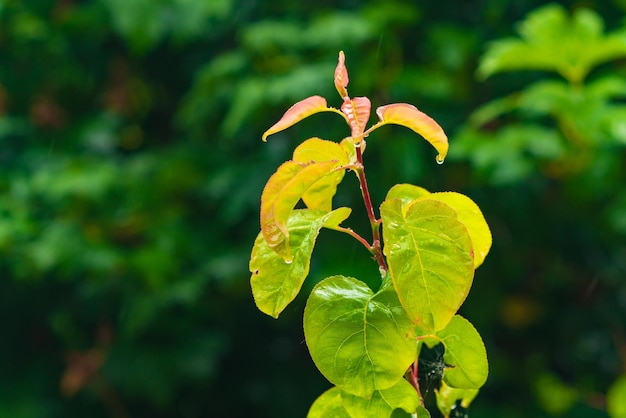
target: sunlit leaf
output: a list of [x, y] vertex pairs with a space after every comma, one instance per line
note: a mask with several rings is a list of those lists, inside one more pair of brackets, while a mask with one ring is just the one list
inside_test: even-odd
[[400, 379], [395, 385], [390, 388], [374, 392], [372, 396], [365, 398], [342, 391], [341, 398], [345, 409], [351, 417], [368, 418], [374, 418], [389, 417], [395, 409], [401, 409], [409, 413], [415, 412], [419, 404], [419, 400], [416, 390], [409, 382], [404, 379]]
[[386, 200], [398, 199], [402, 202], [402, 206], [404, 207], [414, 200], [422, 197], [432, 195], [429, 191], [421, 187], [410, 184], [398, 184], [393, 186], [387, 193]]
[[477, 268], [482, 264], [491, 247], [492, 241], [492, 236], [488, 225], [479, 207], [468, 197], [462, 194], [454, 192], [444, 192], [440, 193], [432, 193], [428, 198], [437, 200], [445, 203], [451, 207], [457, 214], [458, 220], [465, 225], [471, 239], [474, 258], [474, 267]]
[[265, 142], [268, 136], [288, 128], [309, 116], [316, 113], [328, 111], [339, 113], [342, 114], [338, 110], [327, 106], [327, 102], [326, 99], [320, 96], [311, 96], [296, 103], [287, 110], [279, 121], [267, 130], [262, 137]]
[[348, 72], [345, 66], [345, 56], [343, 51], [340, 51], [339, 54], [338, 63], [334, 75], [334, 80], [335, 86], [340, 96], [343, 98], [348, 97], [348, 93], [346, 88], [349, 82]]
[[450, 387], [461, 389], [479, 389], [486, 381], [488, 374], [488, 364], [486, 350], [480, 335], [470, 322], [458, 315], [455, 315], [447, 326], [437, 334], [445, 348], [444, 356], [444, 360], [447, 366], [444, 370], [443, 379]]
[[430, 117], [412, 105], [404, 103], [397, 103], [379, 107], [375, 110], [379, 118], [380, 122], [373, 126], [369, 131], [386, 124], [395, 124], [404, 126], [412, 130], [420, 135], [426, 140], [438, 151], [437, 160], [440, 164], [445, 158], [448, 151], [448, 140], [446, 135], [440, 125]]
[[313, 248], [320, 229], [328, 223], [332, 226], [339, 224], [350, 214], [350, 208], [340, 208], [330, 213], [307, 210], [294, 210], [289, 218], [287, 226], [290, 235], [293, 261], [289, 264], [275, 252], [267, 243], [262, 233], [257, 236], [252, 252], [249, 267], [252, 274], [250, 281], [255, 302], [259, 310], [275, 318], [281, 313], [284, 309], [297, 295], [309, 271], [310, 261]]
[[333, 161], [313, 162], [307, 164], [289, 161], [282, 164], [274, 174], [269, 179], [263, 191], [261, 199], [261, 230], [268, 245], [288, 262], [292, 257], [290, 249], [289, 234], [287, 227], [287, 220], [295, 205], [302, 197], [317, 181], [330, 174], [334, 174], [339, 169], [339, 164]]
[[462, 407], [467, 409], [478, 393], [478, 389], [463, 389], [453, 388], [449, 386], [443, 380], [439, 389], [435, 391], [436, 395], [437, 406], [440, 412], [447, 418], [457, 406], [457, 402], [461, 400], [460, 404]]
[[315, 286], [307, 302], [304, 314], [304, 326], [305, 338], [312, 358], [321, 373], [331, 382], [345, 391], [359, 396], [370, 397], [375, 390], [388, 389], [400, 380], [416, 355], [416, 344], [412, 326], [398, 301], [394, 288], [388, 285], [375, 294], [362, 282], [351, 277], [333, 276], [322, 281]]
[[324, 227], [330, 229], [337, 229], [343, 221], [347, 219], [351, 213], [351, 208], [346, 207], [342, 207], [336, 209], [330, 213], [325, 223], [324, 222]]
[[341, 396], [341, 389], [334, 387], [325, 392], [317, 398], [308, 411], [307, 418], [352, 418], [346, 411], [343, 406]]
[[371, 101], [366, 97], [358, 97], [351, 99], [348, 97], [344, 97], [344, 102], [341, 107], [341, 110], [346, 116], [351, 129], [351, 134], [354, 139], [356, 144], [358, 145], [363, 134], [366, 126], [369, 120], [371, 109]]
[[622, 375], [610, 386], [607, 395], [607, 411], [610, 417], [611, 418], [626, 418], [626, 375]]
[[381, 206], [381, 215], [383, 223], [384, 252], [387, 258], [392, 279], [403, 307], [413, 323], [423, 329], [437, 331], [445, 328], [467, 296], [473, 280], [474, 266], [471, 240], [467, 229], [457, 218], [456, 212], [445, 203], [432, 199], [423, 198], [411, 203], [404, 214], [400, 199], [385, 200]]
[[[343, 166], [349, 164], [350, 160], [343, 147], [335, 142], [319, 139], [321, 138], [310, 138], [299, 145], [294, 151], [293, 160], [301, 163], [330, 161], [334, 161]], [[301, 197], [309, 209], [318, 209], [326, 211], [332, 210], [332, 200], [336, 192], [337, 186], [342, 180], [346, 170], [339, 170], [322, 178], [307, 190]]]

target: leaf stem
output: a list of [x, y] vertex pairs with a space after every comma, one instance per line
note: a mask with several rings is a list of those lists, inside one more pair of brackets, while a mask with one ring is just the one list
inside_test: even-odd
[[381, 220], [376, 218], [373, 207], [367, 183], [363, 161], [361, 144], [355, 147], [356, 151], [357, 165], [354, 169], [357, 175], [359, 182], [368, 218], [369, 218], [372, 234], [373, 241], [370, 247], [375, 260], [378, 264], [381, 277], [385, 277], [388, 270], [384, 257], [383, 258], [380, 230]]

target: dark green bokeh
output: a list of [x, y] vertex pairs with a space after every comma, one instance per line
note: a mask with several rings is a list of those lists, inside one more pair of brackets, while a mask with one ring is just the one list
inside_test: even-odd
[[[258, 229], [258, 204], [264, 182], [300, 141], [313, 135], [338, 140], [348, 134], [342, 120], [333, 114], [319, 114], [262, 144], [260, 136], [293, 102], [317, 93], [334, 106], [341, 104], [331, 80], [339, 49], [346, 51], [351, 96], [370, 96], [374, 106], [408, 101], [435, 118], [454, 140], [471, 112], [485, 102], [520, 89], [541, 74], [511, 73], [479, 82], [474, 74], [488, 41], [514, 35], [513, 25], [544, 2], [527, 0], [388, 1], [132, 0], [0, 0], [0, 417], [301, 417], [329, 384], [317, 373], [303, 341], [302, 313], [306, 296], [317, 279], [340, 273], [372, 282], [379, 274], [363, 248], [348, 237], [327, 230], [321, 234], [303, 294], [275, 321], [255, 309], [249, 287], [248, 256]], [[617, 150], [610, 168], [569, 179], [554, 179], [532, 170], [516, 181], [501, 185], [460, 159], [436, 166], [433, 149], [411, 132], [399, 127], [384, 127], [370, 137], [365, 157], [373, 199], [379, 203], [391, 185], [407, 181], [435, 191], [452, 190], [467, 194], [479, 204], [492, 228], [494, 245], [461, 312], [480, 330], [490, 358], [490, 378], [469, 411], [472, 417], [542, 417], [558, 411], [553, 398], [571, 396], [576, 404], [561, 415], [568, 417], [604, 417], [602, 395], [624, 368], [626, 300], [626, 197], [623, 150]], [[567, 8], [590, 6], [601, 15], [608, 29], [621, 28], [625, 1], [562, 1]], [[347, 175], [335, 203], [356, 207], [349, 225], [367, 231], [355, 179]], [[600, 69], [624, 75], [626, 66], [618, 60]]]

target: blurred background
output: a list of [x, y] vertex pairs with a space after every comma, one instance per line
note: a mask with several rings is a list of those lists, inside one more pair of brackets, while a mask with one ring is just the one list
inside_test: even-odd
[[[370, 136], [365, 157], [373, 199], [378, 205], [391, 185], [407, 181], [435, 191], [454, 190], [471, 196], [482, 209], [493, 231], [494, 244], [461, 311], [482, 333], [490, 360], [490, 378], [469, 411], [471, 417], [607, 417], [604, 396], [626, 367], [626, 0], [564, 1], [557, 5], [535, 0], [319, 0], [312, 2], [244, 0], [0, 0], [0, 418], [69, 417], [119, 418], [142, 417], [304, 417], [312, 401], [330, 386], [314, 367], [303, 341], [302, 313], [308, 290], [326, 275], [347, 274], [367, 281], [379, 274], [359, 243], [332, 231], [322, 231], [303, 293], [276, 321], [255, 309], [249, 286], [248, 257], [258, 229], [259, 200], [264, 183], [301, 140], [313, 136], [339, 140], [348, 134], [344, 122], [334, 114], [317, 114], [262, 144], [261, 135], [293, 102], [317, 93], [340, 106], [332, 80], [339, 49], [346, 51], [351, 96], [370, 96], [373, 106], [408, 101], [436, 119], [450, 136], [451, 154], [443, 166], [436, 165], [434, 149], [406, 128], [387, 126]], [[347, 175], [335, 204], [362, 207], [356, 180]], [[366, 234], [367, 223], [359, 208], [346, 223]]]

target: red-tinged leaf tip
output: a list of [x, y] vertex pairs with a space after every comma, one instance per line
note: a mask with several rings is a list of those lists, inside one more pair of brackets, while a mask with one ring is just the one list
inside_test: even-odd
[[336, 111], [336, 109], [328, 108], [326, 99], [320, 96], [311, 96], [296, 103], [289, 108], [284, 114], [281, 119], [266, 131], [262, 136], [262, 140], [266, 141], [268, 136], [288, 128], [303, 119], [315, 113], [326, 111]]
[[346, 88], [349, 82], [348, 72], [345, 66], [345, 56], [343, 51], [340, 51], [339, 54], [338, 63], [334, 75], [334, 80], [336, 88], [340, 96], [343, 98], [348, 97], [348, 93]]
[[351, 135], [355, 140], [355, 144], [358, 144], [363, 135], [365, 128], [370, 116], [371, 106], [370, 100], [366, 97], [358, 97], [351, 99], [345, 96], [343, 105], [341, 106], [341, 110], [346, 116], [351, 129]]
[[375, 127], [387, 124], [396, 124], [404, 126], [412, 130], [420, 135], [430, 143], [439, 153], [436, 158], [437, 163], [442, 164], [448, 152], [448, 140], [446, 135], [440, 125], [430, 117], [412, 105], [404, 103], [397, 103], [384, 106], [378, 107], [376, 111], [380, 121]]

